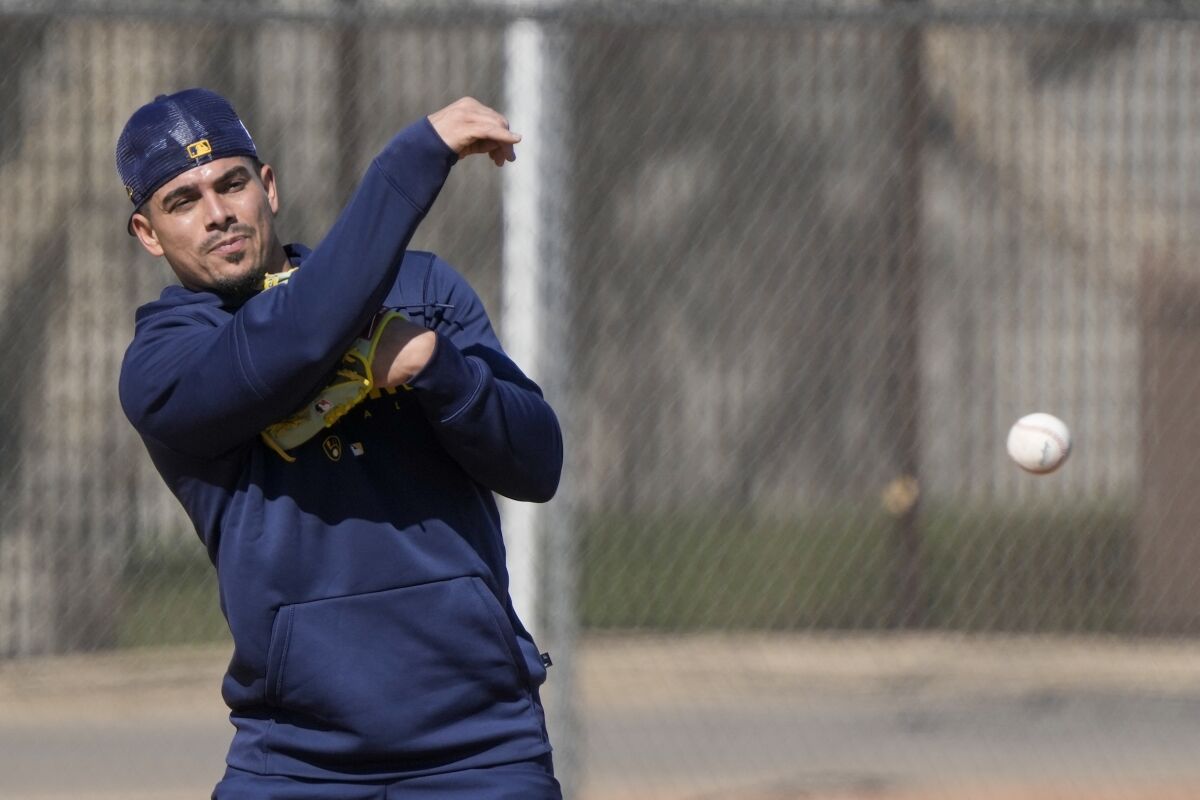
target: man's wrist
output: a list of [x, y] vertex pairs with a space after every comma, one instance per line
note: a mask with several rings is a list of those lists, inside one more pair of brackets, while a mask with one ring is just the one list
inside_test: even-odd
[[410, 200], [419, 210], [428, 211], [445, 181], [450, 169], [458, 160], [457, 154], [443, 141], [427, 118], [422, 118], [399, 132], [376, 157], [373, 162], [392, 186]]
[[398, 321], [391, 323], [384, 332], [377, 346], [372, 364], [372, 372], [376, 386], [391, 388], [407, 384], [419, 374], [432, 358], [437, 346], [437, 338], [434, 332], [411, 323], [402, 324]]

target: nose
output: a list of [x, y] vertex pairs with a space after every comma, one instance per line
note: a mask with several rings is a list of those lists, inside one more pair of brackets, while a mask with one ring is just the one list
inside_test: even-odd
[[237, 221], [236, 216], [221, 193], [216, 192], [206, 192], [202, 199], [205, 216], [206, 231], [225, 230]]

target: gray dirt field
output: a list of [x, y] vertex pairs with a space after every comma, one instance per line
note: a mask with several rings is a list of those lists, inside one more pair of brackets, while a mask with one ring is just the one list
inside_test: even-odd
[[[790, 636], [602, 637], [587, 638], [577, 657], [587, 770], [576, 797], [582, 800], [711, 800], [718, 798], [979, 798], [983, 800], [1173, 800], [1200, 796], [1200, 645], [1169, 642], [937, 636], [825, 637]], [[217, 690], [228, 652], [217, 646], [27, 661], [0, 665], [0, 798], [7, 800], [169, 800], [206, 797], [219, 774], [230, 730]]]

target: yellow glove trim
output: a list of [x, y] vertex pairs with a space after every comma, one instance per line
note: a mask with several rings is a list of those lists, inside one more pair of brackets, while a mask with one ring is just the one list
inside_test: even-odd
[[287, 282], [294, 272], [299, 268], [295, 267], [278, 273], [269, 273], [264, 276], [262, 288], [264, 291]]
[[315, 398], [293, 414], [265, 429], [261, 434], [262, 439], [274, 451], [288, 462], [296, 460], [287, 453], [336, 423], [368, 396], [375, 384], [371, 366], [384, 330], [394, 319], [407, 319], [401, 312], [390, 310], [376, 319], [369, 339], [358, 338], [343, 357], [333, 379]]

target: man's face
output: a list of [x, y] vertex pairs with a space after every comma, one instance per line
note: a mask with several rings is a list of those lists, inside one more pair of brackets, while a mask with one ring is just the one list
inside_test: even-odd
[[227, 157], [192, 168], [160, 187], [132, 218], [132, 228], [146, 250], [153, 255], [165, 257], [184, 286], [194, 290], [210, 290], [234, 300], [243, 300], [261, 286], [263, 274], [285, 268], [286, 256], [275, 235], [273, 221], [279, 207], [273, 171], [267, 164], [259, 168], [250, 157]]

